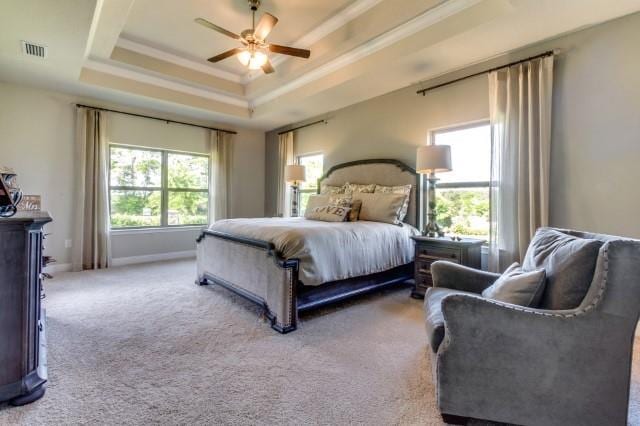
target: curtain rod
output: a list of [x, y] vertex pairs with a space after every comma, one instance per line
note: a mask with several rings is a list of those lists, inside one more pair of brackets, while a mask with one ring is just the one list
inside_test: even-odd
[[294, 131], [311, 126], [322, 123], [326, 124], [329, 122], [325, 119], [321, 120], [319, 120], [314, 122], [303, 125], [284, 131], [278, 132], [278, 135], [281, 135], [290, 132]]
[[474, 77], [485, 74], [525, 62], [543, 57], [555, 55], [555, 50], [551, 50], [543, 53], [520, 60], [486, 70], [478, 72], [462, 77], [440, 84], [434, 86], [419, 90], [415, 93], [425, 96], [427, 91], [433, 90], [438, 88], [452, 84]]
[[229, 130], [210, 127], [195, 124], [191, 123], [178, 121], [156, 117], [133, 113], [110, 109], [91, 106], [80, 104], [76, 104], [76, 107], [92, 109], [111, 112], [121, 114], [150, 119], [161, 121], [168, 123], [174, 123], [189, 126], [207, 129], [232, 134], [237, 134], [237, 132]]

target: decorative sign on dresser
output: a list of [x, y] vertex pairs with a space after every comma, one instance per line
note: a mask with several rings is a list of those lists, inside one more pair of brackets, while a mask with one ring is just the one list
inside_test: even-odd
[[435, 238], [423, 236], [415, 236], [411, 238], [415, 241], [415, 284], [411, 296], [415, 298], [423, 298], [427, 289], [433, 285], [430, 269], [432, 263], [439, 260], [444, 260], [479, 269], [481, 266], [481, 248], [485, 240], [465, 238], [454, 240], [449, 237], [439, 237]]
[[41, 303], [43, 269], [43, 226], [52, 220], [45, 211], [19, 212], [10, 218], [0, 218], [0, 401], [8, 401], [13, 405], [21, 405], [29, 403], [44, 395], [47, 378], [45, 328], [45, 319], [44, 310]]

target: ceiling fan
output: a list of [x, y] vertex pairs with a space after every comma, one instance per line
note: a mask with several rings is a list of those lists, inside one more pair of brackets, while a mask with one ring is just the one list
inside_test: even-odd
[[260, 5], [260, 0], [248, 0], [252, 13], [252, 28], [242, 31], [240, 35], [234, 33], [212, 23], [202, 18], [195, 19], [195, 22], [206, 27], [239, 41], [243, 46], [232, 49], [207, 59], [210, 62], [215, 63], [235, 55], [240, 62], [252, 70], [262, 69], [267, 74], [274, 72], [274, 69], [266, 52], [270, 52], [305, 58], [309, 58], [311, 52], [308, 50], [268, 43], [264, 41], [278, 21], [276, 17], [268, 13], [264, 14], [256, 25], [255, 20], [255, 13]]

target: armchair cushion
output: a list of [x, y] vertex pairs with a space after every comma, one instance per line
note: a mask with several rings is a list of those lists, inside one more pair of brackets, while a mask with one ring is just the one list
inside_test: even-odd
[[442, 300], [449, 295], [457, 294], [478, 295], [475, 293], [467, 292], [453, 289], [433, 287], [427, 290], [424, 304], [427, 335], [429, 344], [434, 353], [437, 351], [444, 338], [445, 334], [444, 318], [442, 312]]
[[539, 270], [524, 272], [517, 262], [511, 265], [494, 283], [482, 292], [483, 297], [522, 306], [535, 307], [539, 305], [545, 286], [545, 270]]
[[541, 308], [554, 310], [571, 309], [578, 307], [584, 298], [591, 284], [600, 248], [604, 242], [595, 239], [579, 238], [548, 228], [540, 228], [534, 236], [526, 252], [522, 267], [523, 271], [530, 271], [542, 269], [546, 271], [547, 282], [540, 306]]

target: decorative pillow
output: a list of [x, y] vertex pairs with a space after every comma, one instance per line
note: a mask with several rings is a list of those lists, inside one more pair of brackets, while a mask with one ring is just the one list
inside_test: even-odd
[[329, 196], [329, 199], [328, 204], [334, 206], [351, 208], [352, 202], [353, 200], [351, 195], [341, 194], [336, 194]]
[[362, 200], [352, 200], [351, 210], [349, 214], [348, 221], [353, 222], [357, 221], [359, 220], [362, 204]]
[[361, 200], [362, 204], [359, 220], [374, 221], [395, 224], [402, 224], [398, 217], [403, 205], [405, 197], [403, 194], [365, 193], [353, 193], [354, 200]]
[[344, 222], [351, 209], [342, 207], [334, 206], [321, 206], [312, 208], [311, 209], [307, 208], [305, 212], [305, 218], [308, 219], [321, 221], [334, 222]]
[[345, 192], [345, 185], [339, 186], [335, 186], [331, 185], [321, 184], [321, 187], [320, 194], [324, 195], [339, 194], [344, 194]]
[[330, 204], [330, 196], [328, 195], [310, 195], [308, 199], [306, 209], [311, 209], [316, 207], [325, 206]]
[[362, 200], [354, 200], [351, 195], [341, 194], [337, 194], [329, 197], [329, 205], [332, 205], [351, 208], [351, 210], [348, 217], [348, 221], [353, 222], [358, 221], [360, 213], [362, 204]]
[[362, 193], [374, 193], [376, 185], [374, 184], [355, 184], [347, 182], [344, 186], [345, 188], [345, 194]]
[[403, 221], [408, 211], [411, 190], [412, 186], [410, 183], [406, 185], [394, 186], [388, 186], [376, 185], [374, 193], [386, 193], [405, 194], [406, 198], [399, 216], [399, 220]]
[[539, 228], [534, 236], [527, 250], [522, 266], [523, 271], [530, 271], [538, 269], [545, 269], [547, 279], [546, 288], [542, 297], [540, 308], [556, 310], [577, 308], [587, 294], [592, 281], [600, 248], [603, 243], [599, 240], [579, 238], [548, 228]]
[[537, 307], [541, 300], [545, 285], [545, 270], [536, 270], [529, 272], [524, 272], [517, 261], [511, 265], [494, 283], [482, 292], [483, 297], [522, 306], [533, 307]]

